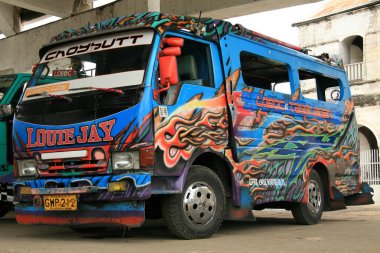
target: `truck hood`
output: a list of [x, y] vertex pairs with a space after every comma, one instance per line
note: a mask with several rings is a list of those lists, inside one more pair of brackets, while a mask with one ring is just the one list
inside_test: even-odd
[[[125, 110], [97, 120], [62, 126], [54, 126], [33, 124], [15, 119], [13, 131], [13, 147], [16, 158], [20, 158], [33, 157], [37, 154], [54, 159], [58, 157], [67, 156], [56, 154], [60, 152], [74, 151], [83, 150], [82, 155], [90, 153], [94, 148], [103, 150], [107, 155], [110, 152], [136, 148], [135, 145], [152, 145], [153, 141], [153, 124], [151, 111], [146, 104], [138, 103], [137, 105]], [[57, 153], [51, 156], [46, 153]], [[78, 157], [78, 152], [72, 154]]]

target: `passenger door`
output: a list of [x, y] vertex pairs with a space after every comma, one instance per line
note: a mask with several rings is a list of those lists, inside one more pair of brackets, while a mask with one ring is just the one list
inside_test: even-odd
[[255, 41], [241, 38], [231, 35], [226, 35], [221, 44], [224, 68], [227, 75], [226, 90], [231, 119], [232, 130], [234, 138], [231, 155], [227, 153], [227, 157], [234, 166], [234, 175], [242, 187], [252, 198], [253, 204], [261, 204], [267, 202], [283, 201], [286, 197], [284, 191], [286, 186], [292, 183], [294, 173], [292, 169], [302, 150], [298, 144], [303, 141], [296, 138], [297, 125], [303, 123], [294, 117], [289, 109], [289, 103], [299, 100], [298, 87], [294, 79], [294, 72], [292, 66], [294, 64], [295, 58], [281, 50], [277, 50], [276, 45], [267, 46], [265, 41]]
[[[283, 121], [289, 116], [288, 106], [290, 101], [298, 99], [293, 73], [291, 66], [293, 59], [279, 51], [254, 42], [227, 36], [228, 47], [222, 47], [224, 66], [228, 76], [227, 81], [227, 91], [228, 103], [231, 113], [236, 150], [236, 158], [239, 162], [254, 158], [258, 155], [261, 158], [266, 157], [277, 158], [289, 153], [286, 150], [292, 149], [291, 144], [287, 145], [289, 142], [288, 137], [283, 130], [286, 129], [286, 122]], [[234, 45], [239, 44], [238, 50], [229, 51], [229, 47]], [[254, 148], [253, 152], [248, 153], [244, 151]]]

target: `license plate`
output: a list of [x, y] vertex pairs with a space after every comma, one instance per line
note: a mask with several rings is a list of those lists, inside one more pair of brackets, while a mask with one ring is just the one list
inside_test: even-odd
[[44, 204], [44, 209], [47, 211], [62, 211], [77, 210], [77, 196], [75, 195], [52, 195], [48, 196], [44, 196], [43, 198]]

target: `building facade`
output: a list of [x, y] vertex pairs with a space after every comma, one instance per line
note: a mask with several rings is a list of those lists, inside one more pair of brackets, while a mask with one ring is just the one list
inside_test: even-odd
[[330, 0], [309, 20], [294, 24], [299, 28], [300, 34], [300, 46], [311, 50], [310, 54], [319, 55], [323, 53], [327, 53], [331, 56], [338, 53], [342, 58], [350, 82], [351, 90], [356, 108], [360, 137], [361, 151], [370, 150], [377, 150], [380, 139], [380, 30], [380, 1], [360, 0]]

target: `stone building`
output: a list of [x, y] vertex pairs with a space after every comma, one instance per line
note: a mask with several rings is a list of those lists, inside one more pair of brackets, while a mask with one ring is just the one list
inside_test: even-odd
[[380, 0], [328, 0], [315, 15], [308, 20], [294, 24], [300, 30], [300, 47], [311, 49], [311, 54], [318, 55], [325, 53], [330, 55], [338, 54], [342, 57], [344, 66], [347, 72], [356, 109], [359, 128], [361, 151], [370, 150], [377, 150], [380, 139]]

